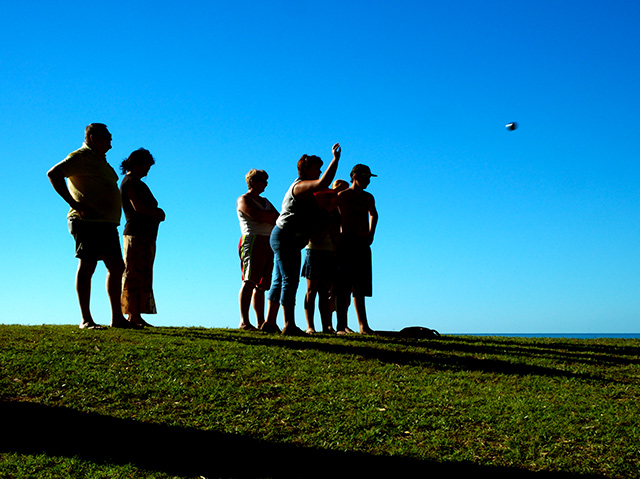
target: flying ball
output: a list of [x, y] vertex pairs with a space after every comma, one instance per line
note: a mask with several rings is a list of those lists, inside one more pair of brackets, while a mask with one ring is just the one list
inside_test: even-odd
[[518, 126], [516, 122], [511, 122], [506, 125], [506, 129], [510, 131], [514, 131]]

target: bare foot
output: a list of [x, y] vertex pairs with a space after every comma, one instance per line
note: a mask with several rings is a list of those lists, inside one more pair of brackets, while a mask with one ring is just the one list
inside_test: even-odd
[[360, 328], [360, 334], [369, 335], [374, 335], [375, 333], [375, 331], [368, 327], [364, 328]]
[[152, 325], [146, 321], [140, 316], [133, 316], [129, 315], [128, 321], [134, 324], [144, 327], [153, 327], [153, 325]]
[[249, 331], [257, 331], [257, 328], [250, 324], [241, 323], [239, 327], [240, 330]]
[[301, 329], [294, 325], [292, 326], [285, 326], [282, 331], [282, 335], [289, 336], [306, 336], [306, 333], [301, 330]]
[[79, 326], [80, 329], [101, 330], [103, 330], [107, 328], [103, 326], [91, 321], [92, 322], [82, 322]]
[[276, 325], [266, 322], [261, 325], [260, 330], [266, 333], [279, 333], [281, 332], [280, 328]]
[[129, 321], [123, 317], [123, 318], [116, 320], [112, 320], [111, 325], [109, 325], [113, 328], [128, 329], [141, 329], [144, 327], [143, 326], [133, 323]]
[[340, 335], [355, 334], [355, 332], [349, 328], [347, 327], [343, 330], [338, 330], [336, 334]]
[[307, 328], [306, 330], [306, 334], [310, 334], [309, 335], [317, 333], [315, 332], [317, 331], [313, 328]]

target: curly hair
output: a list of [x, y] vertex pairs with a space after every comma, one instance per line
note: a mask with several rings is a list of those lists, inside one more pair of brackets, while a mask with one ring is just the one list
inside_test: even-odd
[[126, 174], [134, 166], [138, 164], [143, 164], [151, 166], [151, 165], [155, 164], [155, 160], [149, 151], [143, 148], [139, 148], [131, 153], [128, 158], [124, 159], [121, 164], [120, 167], [122, 174]]

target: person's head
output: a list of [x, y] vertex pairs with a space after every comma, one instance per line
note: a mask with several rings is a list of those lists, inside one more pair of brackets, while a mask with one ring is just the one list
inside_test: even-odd
[[269, 177], [266, 171], [253, 168], [247, 173], [245, 177], [247, 185], [249, 190], [260, 190], [261, 193], [266, 188], [267, 182]]
[[351, 171], [350, 176], [352, 184], [358, 182], [361, 186], [366, 187], [369, 183], [371, 177], [375, 177], [376, 175], [371, 173], [370, 169], [368, 166], [361, 164], [356, 164]]
[[111, 147], [112, 137], [106, 125], [101, 123], [92, 123], [85, 128], [85, 144], [98, 153], [105, 154]]
[[323, 164], [323, 162], [320, 157], [312, 155], [308, 155], [304, 154], [300, 159], [297, 164], [298, 174], [299, 179], [304, 180], [314, 180], [319, 178], [321, 172], [320, 170]]
[[156, 162], [150, 152], [143, 147], [132, 152], [129, 157], [122, 161], [120, 168], [123, 174], [127, 174], [129, 171], [137, 175], [135, 176], [143, 177], [147, 174], [150, 168]]
[[338, 179], [334, 181], [332, 185], [332, 189], [337, 192], [337, 193], [349, 188], [349, 184], [346, 180]]

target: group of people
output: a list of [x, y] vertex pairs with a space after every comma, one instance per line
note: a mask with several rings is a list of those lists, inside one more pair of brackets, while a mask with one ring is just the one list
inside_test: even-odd
[[[351, 185], [343, 180], [334, 180], [341, 155], [341, 147], [337, 142], [332, 149], [333, 157], [325, 171], [320, 172], [324, 162], [317, 156], [303, 155], [297, 163], [298, 177], [286, 191], [280, 212], [263, 195], [269, 176], [264, 170], [252, 169], [246, 176], [248, 191], [237, 199], [237, 212], [241, 229], [240, 252], [242, 283], [239, 295], [241, 329], [299, 335], [315, 332], [314, 311], [316, 296], [323, 332], [352, 333], [347, 324], [347, 315], [352, 296], [361, 334], [372, 333], [366, 316], [365, 297], [372, 295], [371, 248], [378, 220], [374, 197], [365, 191], [373, 175], [366, 165], [356, 164], [351, 171]], [[112, 313], [111, 328], [141, 328], [150, 325], [141, 315], [157, 313], [153, 290], [153, 269], [159, 225], [166, 216], [143, 179], [155, 162], [150, 152], [142, 148], [134, 151], [120, 164], [124, 177], [118, 186], [118, 175], [106, 160], [106, 154], [111, 148], [112, 137], [106, 125], [93, 123], [86, 127], [83, 146], [52, 167], [47, 174], [54, 189], [69, 205], [68, 222], [69, 230], [75, 241], [75, 252], [78, 262], [75, 284], [81, 312], [80, 329], [104, 329], [93, 318], [90, 310], [91, 282], [99, 261], [103, 261], [107, 270], [106, 286]], [[308, 280], [304, 306], [307, 323], [306, 332], [297, 327], [295, 320], [295, 301], [301, 275]], [[123, 234], [124, 256], [117, 231], [123, 210], [126, 220]], [[277, 324], [278, 309], [282, 309], [284, 325], [281, 331]], [[258, 327], [252, 325], [248, 317], [252, 304]], [[336, 329], [332, 325], [332, 314], [336, 311]], [[301, 252], [306, 251], [303, 267]]]
[[[282, 334], [296, 336], [315, 332], [314, 320], [315, 298], [317, 297], [323, 332], [345, 334], [353, 332], [348, 326], [347, 315], [352, 296], [361, 334], [373, 333], [368, 323], [364, 299], [372, 294], [371, 246], [375, 234], [378, 218], [374, 197], [365, 191], [373, 175], [366, 165], [356, 164], [351, 171], [351, 185], [343, 180], [334, 180], [341, 155], [341, 146], [337, 143], [332, 148], [333, 158], [324, 173], [320, 172], [324, 162], [317, 156], [303, 155], [297, 163], [298, 177], [286, 191], [280, 213], [262, 194], [267, 186], [268, 174], [263, 170], [251, 169], [246, 176], [248, 191], [237, 199], [237, 211], [242, 235], [239, 244], [242, 278], [239, 300], [241, 316], [240, 329], [280, 332], [276, 322], [278, 309], [282, 309], [284, 325]], [[306, 331], [301, 330], [295, 323], [295, 300], [300, 276], [307, 278], [307, 285], [304, 306], [307, 323]], [[251, 303], [255, 312], [258, 327], [251, 325], [249, 313]], [[336, 311], [336, 329], [332, 325], [332, 312]], [[303, 248], [307, 253], [301, 270]], [[265, 317], [265, 296], [268, 303]]]
[[[54, 189], [71, 207], [67, 216], [70, 234], [75, 238], [75, 256], [79, 259], [76, 277], [76, 287], [81, 313], [80, 329], [104, 329], [93, 320], [90, 308], [91, 281], [99, 261], [103, 261], [107, 270], [106, 286], [112, 313], [111, 328], [140, 328], [151, 325], [143, 319], [142, 314], [156, 314], [156, 307], [152, 289], [153, 277], [153, 267], [159, 223], [165, 220], [165, 214], [147, 186], [142, 180], [155, 162], [150, 152], [142, 148], [134, 151], [120, 166], [124, 177], [118, 188], [118, 176], [106, 159], [106, 154], [111, 148], [112, 137], [106, 125], [99, 123], [92, 123], [86, 127], [84, 145], [50, 169], [47, 174]], [[117, 228], [120, 223], [122, 210], [126, 219], [123, 238], [124, 258]]]

